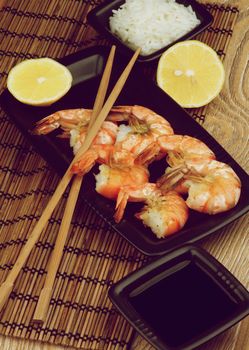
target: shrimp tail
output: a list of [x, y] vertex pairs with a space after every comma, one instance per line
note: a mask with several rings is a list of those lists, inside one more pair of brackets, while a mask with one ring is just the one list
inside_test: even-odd
[[35, 127], [32, 131], [32, 134], [35, 135], [44, 135], [48, 134], [52, 132], [60, 127], [59, 118], [56, 114], [56, 113], [44, 118], [37, 122]]
[[79, 108], [77, 109], [71, 109], [58, 111], [44, 118], [37, 122], [35, 127], [32, 133], [35, 135], [45, 135], [52, 132], [57, 129], [60, 128], [67, 132], [72, 129], [76, 128], [78, 126], [87, 126], [91, 117], [92, 111], [88, 109]]
[[74, 174], [81, 175], [83, 175], [87, 173], [91, 170], [95, 163], [98, 158], [98, 154], [95, 150], [91, 149], [89, 149], [89, 150], [85, 152], [81, 158], [73, 164], [71, 168], [71, 172]]
[[128, 201], [129, 195], [125, 190], [121, 189], [118, 194], [118, 195], [116, 203], [116, 210], [114, 215], [114, 219], [116, 223], [118, 223], [122, 220], [126, 206]]
[[170, 190], [174, 189], [181, 181], [184, 177], [185, 175], [183, 166], [179, 166], [176, 168], [172, 169], [167, 173], [161, 176], [157, 181], [157, 185], [163, 193], [165, 193]]
[[130, 106], [114, 106], [111, 110], [107, 118], [107, 120], [114, 122], [128, 121], [129, 119], [130, 113], [131, 115], [132, 107]]
[[153, 161], [161, 158], [160, 151], [160, 146], [156, 143], [158, 142], [153, 142], [145, 148], [145, 149], [141, 154], [137, 156], [135, 160], [135, 164], [143, 165], [147, 166]]
[[176, 152], [168, 151], [167, 158], [166, 156], [167, 161], [170, 166], [170, 167], [174, 167], [179, 165], [180, 164], [184, 163], [184, 157], [182, 153], [180, 152]]

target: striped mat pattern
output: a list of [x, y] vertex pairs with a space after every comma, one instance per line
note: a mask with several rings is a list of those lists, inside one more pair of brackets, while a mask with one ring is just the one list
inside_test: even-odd
[[[15, 287], [0, 317], [0, 334], [38, 340], [85, 349], [126, 349], [132, 335], [132, 329], [113, 307], [107, 296], [109, 287], [124, 276], [143, 265], [148, 259], [120, 237], [82, 201], [78, 201], [71, 227], [71, 231], [64, 250], [64, 254], [59, 268], [46, 322], [42, 325], [32, 324], [32, 318], [46, 274], [47, 263], [55, 242], [62, 216], [64, 205], [68, 195], [67, 191], [52, 216], [47, 226], [29, 257], [16, 282]], [[25, 59], [47, 56], [58, 58], [97, 44], [111, 45], [106, 39], [94, 31], [86, 22], [86, 13], [103, 1], [83, 0], [47, 0], [39, 1], [21, 0], [6, 0], [0, 11], [0, 79], [1, 93], [6, 85], [6, 80], [9, 70], [17, 63]], [[0, 109], [0, 283], [4, 280], [15, 262], [17, 257], [58, 183], [59, 177], [34, 150], [4, 112]], [[206, 4], [215, 18], [211, 27], [197, 38], [213, 47], [223, 60], [239, 10], [233, 7]], [[198, 122], [204, 123], [205, 119], [206, 107], [189, 111]], [[144, 72], [153, 77], [155, 66]]]

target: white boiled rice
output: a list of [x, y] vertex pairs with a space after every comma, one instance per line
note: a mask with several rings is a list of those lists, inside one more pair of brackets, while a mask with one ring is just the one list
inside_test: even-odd
[[176, 2], [175, 0], [128, 0], [117, 10], [113, 10], [113, 14], [110, 18], [110, 30], [116, 35], [128, 46], [133, 49], [140, 47], [142, 55], [148, 55], [170, 44], [196, 27], [200, 22], [191, 6], [185, 6]]

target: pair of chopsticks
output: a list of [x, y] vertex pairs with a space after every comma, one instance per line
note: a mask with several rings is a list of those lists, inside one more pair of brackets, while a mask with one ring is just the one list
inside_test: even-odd
[[[53, 252], [49, 261], [48, 270], [43, 289], [41, 291], [35, 311], [35, 313], [33, 317], [34, 321], [42, 322], [45, 320], [53, 290], [53, 286], [56, 275], [61, 259], [68, 234], [69, 229], [76, 204], [83, 180], [83, 176], [76, 176], [73, 181], [69, 194], [61, 224]], [[92, 114], [87, 131], [87, 137], [103, 105], [107, 90], [111, 73], [115, 51], [115, 47], [113, 46], [110, 52], [95, 100]]]
[[[39, 238], [42, 231], [46, 225], [54, 210], [70, 182], [73, 176], [71, 172], [71, 167], [88, 149], [120, 93], [139, 54], [140, 48], [136, 51], [129, 62], [116, 83], [104, 105], [104, 101], [108, 85], [114, 58], [115, 50], [115, 45], [111, 49], [96, 97], [93, 109], [93, 114], [90, 123], [85, 141], [75, 156], [58, 185], [55, 191], [21, 251], [12, 269], [9, 273], [6, 279], [0, 286], [0, 311], [1, 311], [14, 287], [15, 280], [23, 267], [32, 249]], [[82, 183], [83, 177], [75, 176], [70, 191], [54, 250], [51, 256], [48, 267], [48, 271], [44, 287], [41, 292], [34, 316], [34, 320], [44, 322], [51, 298], [53, 286], [57, 270], [59, 266], [64, 246], [78, 196]]]

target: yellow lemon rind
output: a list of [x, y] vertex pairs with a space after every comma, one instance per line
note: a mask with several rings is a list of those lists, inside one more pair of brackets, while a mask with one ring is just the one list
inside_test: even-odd
[[[206, 44], [196, 40], [187, 40], [189, 41], [180, 42], [174, 45], [164, 52], [159, 60], [156, 75], [157, 85], [169, 95], [172, 95], [170, 91], [167, 90], [164, 85], [164, 80], [162, 75], [162, 71], [164, 63], [165, 57], [166, 57], [180, 47], [192, 45], [199, 46], [202, 48], [207, 50], [214, 58], [215, 63], [220, 71], [220, 80], [217, 80], [216, 88], [211, 95], [204, 99], [200, 101], [194, 103], [188, 102], [190, 103], [183, 102], [176, 99], [174, 100], [184, 108], [194, 108], [201, 107], [210, 103], [213, 99], [217, 97], [221, 91], [225, 81], [225, 73], [223, 64], [215, 51], [210, 47]], [[173, 99], [175, 97], [171, 96]]]
[[[56, 61], [47, 57], [42, 58], [25, 60], [19, 63], [11, 69], [8, 75], [7, 80], [7, 87], [10, 93], [19, 101], [25, 104], [36, 106], [48, 106], [62, 98], [70, 89], [72, 85], [73, 78], [71, 73], [67, 67]], [[15, 81], [16, 77], [20, 72], [26, 74], [24, 69], [27, 69], [27, 74], [29, 67], [33, 65], [39, 63], [44, 63], [49, 65], [53, 68], [61, 70], [61, 73], [65, 75], [65, 81], [64, 79], [65, 87], [58, 89], [58, 93], [51, 96], [46, 96], [41, 99], [35, 99], [22, 96], [19, 91], [16, 90], [15, 85]]]

